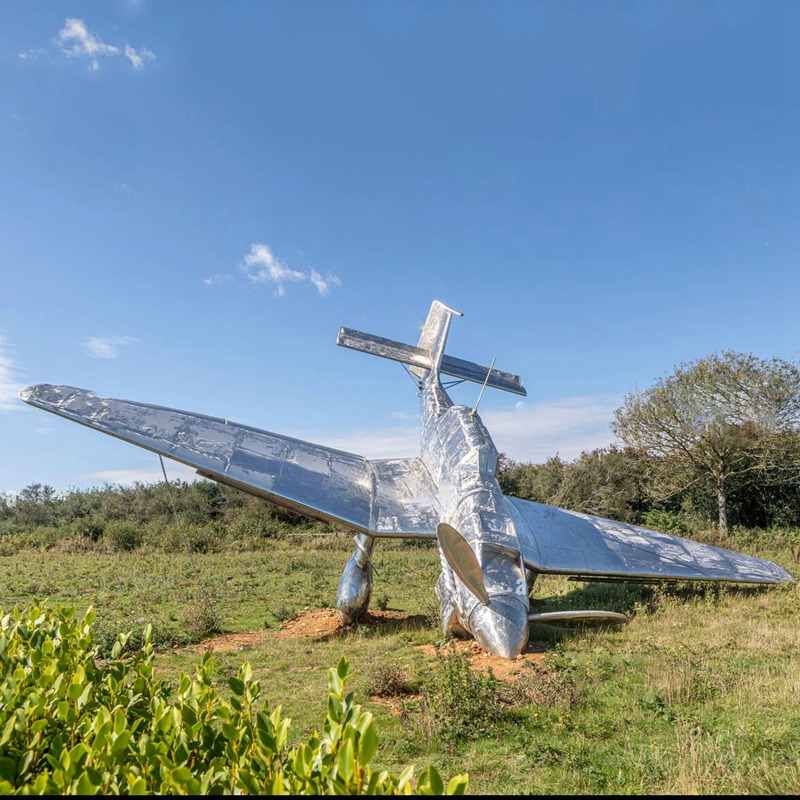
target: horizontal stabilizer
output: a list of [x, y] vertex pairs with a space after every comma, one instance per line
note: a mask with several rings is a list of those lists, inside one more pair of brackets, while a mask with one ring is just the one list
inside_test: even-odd
[[523, 396], [528, 395], [522, 384], [519, 376], [493, 368], [489, 376], [490, 367], [445, 355], [441, 361], [440, 372], [453, 377], [489, 386]]
[[[433, 367], [429, 352], [422, 348], [398, 342], [348, 328], [341, 327], [336, 343], [342, 346], [406, 364], [413, 368], [429, 370]], [[519, 376], [493, 368], [490, 375], [489, 367], [450, 356], [443, 355], [438, 372], [454, 378], [482, 384], [523, 396], [527, 394]]]
[[351, 329], [341, 326], [336, 344], [345, 347], [424, 369], [431, 369], [432, 364], [428, 352], [420, 348]]

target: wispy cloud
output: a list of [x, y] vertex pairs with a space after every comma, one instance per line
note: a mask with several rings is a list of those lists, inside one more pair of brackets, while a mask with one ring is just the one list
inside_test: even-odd
[[316, 270], [312, 269], [309, 276], [310, 280], [318, 290], [319, 294], [323, 295], [327, 294], [332, 286], [340, 286], [341, 282], [338, 277], [328, 272], [324, 279]]
[[9, 354], [9, 346], [6, 338], [0, 335], [0, 412], [19, 410], [23, 406], [19, 403], [17, 395], [23, 385], [18, 382], [19, 375], [17, 366]]
[[216, 275], [203, 279], [203, 283], [210, 286], [217, 285], [221, 285], [228, 282], [233, 279], [230, 274], [214, 274]]
[[[543, 463], [548, 457], [558, 454], [567, 461], [576, 458], [583, 451], [609, 445], [614, 440], [609, 425], [621, 400], [617, 396], [591, 395], [559, 398], [541, 403], [519, 403], [512, 409], [486, 409], [480, 414], [498, 450], [517, 462]], [[295, 433], [296, 437], [374, 459], [415, 457], [419, 456], [419, 429], [417, 424], [399, 425], [379, 427], [369, 431], [358, 429], [335, 434], [322, 434], [304, 431]]]
[[255, 242], [244, 259], [243, 269], [249, 279], [254, 283], [273, 283], [275, 287], [275, 296], [281, 296], [285, 295], [284, 283], [302, 281], [306, 279], [306, 275], [302, 272], [289, 268], [278, 259], [267, 245]]
[[126, 43], [124, 49], [124, 55], [129, 61], [135, 70], [141, 70], [145, 62], [151, 60], [155, 60], [156, 56], [152, 51], [145, 47], [141, 47], [137, 49]]
[[120, 352], [120, 348], [136, 343], [136, 338], [129, 336], [93, 336], [84, 338], [83, 346], [90, 357], [111, 359], [119, 357]]
[[419, 429], [417, 425], [378, 427], [370, 431], [355, 430], [334, 434], [300, 432], [293, 435], [304, 440], [363, 456], [370, 459], [419, 457]]
[[[68, 57], [88, 61], [90, 71], [99, 71], [102, 58], [126, 58], [135, 71], [142, 69], [146, 61], [153, 61], [156, 57], [152, 51], [145, 47], [136, 48], [124, 41], [119, 44], [109, 44], [90, 31], [84, 20], [76, 18], [67, 18], [63, 26], [58, 32], [55, 41], [60, 50]], [[46, 55], [47, 51], [40, 48], [33, 48], [18, 55], [21, 59], [36, 60]]]
[[608, 395], [586, 395], [560, 398], [538, 403], [518, 402], [513, 409], [487, 409], [480, 414], [498, 449], [517, 461], [539, 463], [558, 453], [561, 457], [570, 460], [580, 455], [582, 451], [607, 446], [615, 439], [609, 427], [615, 411], [621, 403], [621, 398]]
[[18, 53], [18, 57], [22, 60], [31, 61], [38, 61], [47, 55], [47, 50], [42, 48], [29, 48], [28, 50]]
[[[287, 293], [285, 284], [309, 280], [316, 288], [320, 295], [328, 294], [332, 286], [341, 286], [341, 280], [330, 272], [324, 277], [312, 268], [309, 274], [289, 267], [274, 254], [270, 247], [262, 243], [253, 243], [249, 252], [245, 257], [241, 268], [253, 284], [273, 284], [275, 296], [282, 297]], [[209, 283], [210, 278], [203, 281]]]
[[[116, 469], [103, 470], [85, 474], [84, 478], [104, 483], [124, 485], [129, 485], [137, 482], [148, 483], [163, 481], [163, 474], [159, 466], [150, 468]], [[189, 482], [200, 479], [196, 471], [185, 465], [165, 460], [167, 474], [170, 481], [180, 480]]]

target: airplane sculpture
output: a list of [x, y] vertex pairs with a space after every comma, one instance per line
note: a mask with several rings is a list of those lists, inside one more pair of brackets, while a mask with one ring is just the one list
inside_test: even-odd
[[148, 404], [103, 398], [78, 388], [42, 384], [23, 389], [19, 396], [27, 403], [192, 466], [202, 476], [261, 497], [270, 503], [354, 530], [357, 548], [345, 566], [336, 599], [342, 619], [349, 624], [366, 615], [372, 588], [372, 552], [376, 538], [423, 538], [436, 540], [442, 569], [435, 587], [444, 634], [470, 633], [485, 650], [512, 659], [526, 647], [530, 621], [595, 620], [626, 621], [626, 616], [607, 611], [530, 612], [529, 593], [538, 574], [563, 574], [579, 579], [728, 581], [759, 584], [794, 582], [793, 575], [771, 562], [631, 525], [503, 495], [496, 476], [498, 452], [476, 409], [452, 404], [441, 376], [484, 385], [526, 396], [518, 376], [444, 354], [452, 316], [462, 314], [434, 300], [417, 347], [342, 327], [336, 344], [403, 363], [417, 383], [420, 397], [421, 447], [420, 458], [374, 460], [220, 419]]

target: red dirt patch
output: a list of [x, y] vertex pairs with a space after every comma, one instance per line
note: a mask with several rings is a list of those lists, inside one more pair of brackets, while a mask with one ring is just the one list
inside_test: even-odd
[[300, 613], [296, 618], [283, 624], [280, 629], [275, 635], [279, 638], [303, 637], [324, 638], [341, 634], [347, 630], [354, 630], [361, 626], [376, 627], [390, 623], [410, 624], [418, 617], [395, 611], [381, 611], [377, 610], [368, 612], [364, 620], [347, 627], [342, 621], [337, 609], [321, 609], [309, 609]]
[[[281, 638], [299, 637], [326, 638], [342, 634], [346, 631], [362, 626], [376, 627], [389, 624], [416, 625], [421, 618], [417, 615], [410, 615], [402, 612], [373, 610], [368, 613], [365, 619], [352, 626], [344, 626], [337, 609], [308, 609], [294, 619], [283, 624], [275, 636]], [[432, 658], [439, 654], [454, 652], [466, 653], [473, 670], [486, 672], [491, 668], [495, 676], [501, 681], [512, 681], [529, 671], [531, 665], [539, 665], [543, 661], [547, 648], [543, 642], [529, 642], [524, 652], [511, 661], [484, 651], [473, 639], [452, 639], [445, 648], [437, 648], [431, 645], [422, 645], [418, 648], [427, 656]], [[386, 705], [394, 705], [390, 700]]]
[[[278, 638], [304, 638], [323, 639], [342, 635], [361, 626], [375, 627], [386, 626], [418, 627], [425, 622], [422, 616], [396, 611], [371, 610], [362, 621], [350, 626], [343, 624], [337, 609], [317, 608], [303, 611], [295, 619], [285, 622], [278, 631], [264, 630], [227, 633], [208, 638], [195, 645], [182, 648], [194, 652], [228, 652], [240, 650], [263, 641], [271, 636]], [[541, 642], [529, 642], [524, 652], [511, 661], [484, 651], [473, 639], [453, 638], [443, 648], [437, 648], [432, 645], [421, 645], [417, 648], [429, 658], [453, 652], [465, 653], [473, 670], [486, 672], [491, 668], [495, 677], [502, 681], [513, 681], [529, 671], [531, 666], [542, 664], [548, 646]], [[400, 713], [403, 705], [395, 699], [372, 699], [392, 707], [393, 713]]]
[[194, 652], [229, 652], [243, 649], [259, 642], [269, 635], [269, 631], [263, 630], [228, 633], [217, 635], [203, 640], [198, 644], [180, 648]]
[[456, 652], [465, 654], [468, 658], [473, 671], [486, 672], [491, 668], [495, 677], [502, 681], [512, 681], [529, 672], [532, 665], [540, 666], [546, 654], [546, 646], [540, 642], [529, 642], [524, 651], [514, 659], [506, 659], [483, 650], [473, 639], [458, 639], [454, 638], [449, 641], [447, 645], [441, 648], [437, 648], [431, 645], [422, 645], [418, 648], [428, 656], [432, 658], [438, 655], [443, 655]]
[[373, 695], [369, 698], [373, 703], [387, 707], [392, 715], [404, 719], [408, 717], [408, 712], [406, 708], [406, 703], [415, 701], [419, 701], [422, 695], [409, 693], [394, 697], [386, 697], [377, 695]]

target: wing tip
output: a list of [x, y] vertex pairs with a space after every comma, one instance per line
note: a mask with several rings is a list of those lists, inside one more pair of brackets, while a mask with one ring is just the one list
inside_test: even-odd
[[91, 395], [91, 392], [71, 386], [43, 383], [23, 387], [18, 393], [18, 397], [25, 402], [37, 406], [48, 406], [53, 404], [56, 398], [61, 399], [68, 396], [78, 394]]

